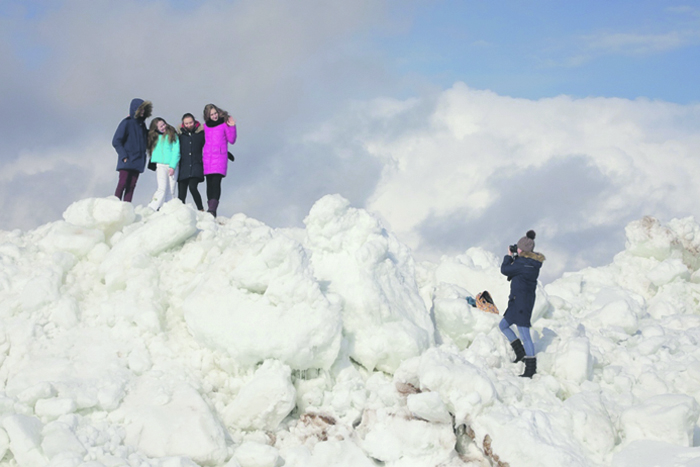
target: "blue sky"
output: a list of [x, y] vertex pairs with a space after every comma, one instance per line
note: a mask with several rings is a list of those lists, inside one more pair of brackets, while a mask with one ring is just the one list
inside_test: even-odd
[[[531, 228], [538, 228], [551, 258], [550, 278], [566, 270], [606, 263], [624, 246], [624, 225], [645, 215], [667, 219], [692, 215], [700, 219], [697, 150], [700, 145], [700, 1], [617, 1], [613, 2], [357, 0], [352, 2], [253, 0], [55, 0], [3, 0], [0, 4], [0, 101], [3, 144], [0, 150], [0, 230], [29, 229], [54, 220], [77, 198], [112, 195], [116, 179], [112, 134], [134, 96], [154, 101], [155, 115], [177, 124], [184, 111], [196, 114], [210, 101], [229, 111], [238, 120], [239, 140], [232, 149], [237, 158], [224, 182], [220, 214], [227, 216], [242, 212], [276, 227], [300, 227], [313, 202], [330, 193], [339, 193], [356, 206], [371, 209], [420, 257], [435, 258], [479, 246], [498, 252]], [[138, 182], [134, 203], [147, 204], [155, 188], [155, 179], [147, 171]]]
[[[446, 87], [457, 81], [464, 81], [474, 87], [492, 90], [500, 94], [536, 99], [558, 95], [622, 97], [627, 98], [646, 97], [681, 103], [698, 102], [700, 94], [697, 84], [700, 35], [700, 1], [629, 0], [576, 2], [507, 0], [499, 1], [436, 1], [376, 2], [385, 6], [384, 17], [379, 22], [368, 20], [370, 31], [358, 30], [364, 45], [383, 56], [397, 75]], [[30, 24], [62, 8], [66, 1], [4, 0], [0, 5], [0, 17], [17, 22]], [[9, 38], [10, 45], [29, 69], [36, 67], [50, 52], [50, 45], [37, 40], [30, 31], [18, 27]], [[174, 11], [187, 12], [212, 2], [172, 0], [152, 0], [141, 4], [170, 5]]]
[[418, 4], [404, 12], [410, 25], [404, 32], [379, 38], [380, 46], [392, 60], [398, 72], [426, 77], [433, 83], [446, 87], [458, 80], [477, 88], [490, 89], [500, 94], [535, 99], [563, 94], [581, 97], [596, 96], [632, 98], [645, 97], [681, 103], [697, 102], [700, 98], [697, 80], [700, 69], [700, 2], [634, 1], [526, 1], [508, 0], [499, 2], [477, 1], [438, 1]]

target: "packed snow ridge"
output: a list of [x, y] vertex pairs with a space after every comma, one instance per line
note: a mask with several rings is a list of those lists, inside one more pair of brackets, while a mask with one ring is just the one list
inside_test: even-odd
[[510, 286], [499, 271], [500, 257], [476, 247], [436, 264], [414, 262], [410, 251], [369, 212], [354, 208], [339, 195], [328, 195], [313, 205], [302, 229], [274, 229], [244, 215], [216, 219], [173, 200], [156, 213], [112, 198], [80, 200], [66, 209], [63, 219], [30, 231], [0, 232], [0, 464], [25, 467], [128, 466], [328, 467], [587, 466], [700, 466], [700, 226], [691, 217], [663, 224], [647, 217], [626, 227], [627, 246], [608, 266], [571, 273], [538, 290], [532, 325], [539, 370], [533, 379], [519, 378], [523, 364], [511, 364], [511, 349], [497, 327], [500, 317], [471, 308], [465, 298], [488, 289], [503, 312]]

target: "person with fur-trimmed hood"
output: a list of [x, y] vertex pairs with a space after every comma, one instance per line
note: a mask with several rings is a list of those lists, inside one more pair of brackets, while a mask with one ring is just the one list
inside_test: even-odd
[[163, 118], [157, 117], [151, 122], [148, 134], [148, 142], [147, 146], [150, 157], [150, 162], [156, 164], [157, 189], [153, 196], [151, 203], [148, 206], [155, 211], [159, 210], [165, 201], [175, 198], [175, 193], [177, 177], [177, 171], [180, 159], [180, 155], [179, 140], [175, 128], [168, 124]]
[[228, 144], [234, 144], [237, 137], [236, 121], [226, 112], [213, 104], [206, 104], [203, 114], [204, 122], [205, 143], [202, 154], [203, 160], [203, 167], [207, 185], [208, 210], [215, 218], [221, 194], [221, 179], [226, 176], [228, 159], [233, 157], [228, 154]]
[[183, 115], [181, 124], [178, 128], [178, 134], [180, 145], [180, 160], [178, 182], [178, 198], [185, 204], [188, 188], [199, 211], [203, 211], [202, 199], [198, 190], [198, 184], [204, 181], [204, 177], [202, 155], [205, 139], [204, 131], [202, 126], [194, 117], [190, 112]]
[[128, 202], [132, 201], [133, 194], [139, 174], [143, 173], [146, 164], [147, 132], [145, 122], [151, 115], [153, 106], [151, 102], [134, 97], [130, 104], [129, 116], [121, 121], [113, 137], [112, 144], [118, 155], [117, 171], [119, 172], [119, 179], [115, 194], [119, 199]]
[[[531, 378], [536, 372], [536, 361], [534, 345], [530, 336], [531, 318], [536, 296], [537, 281], [542, 264], [545, 259], [544, 255], [534, 252], [536, 232], [529, 230], [508, 252], [501, 266], [501, 272], [511, 283], [508, 306], [499, 327], [510, 342], [516, 356], [515, 362], [524, 361], [525, 365], [525, 372], [519, 376]], [[511, 327], [516, 324], [520, 339], [515, 334]]]

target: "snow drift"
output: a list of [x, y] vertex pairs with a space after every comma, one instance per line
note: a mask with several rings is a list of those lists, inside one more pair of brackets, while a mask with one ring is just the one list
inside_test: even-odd
[[[608, 266], [571, 273], [539, 289], [532, 332], [538, 354], [538, 373], [532, 381], [519, 378], [522, 364], [511, 364], [510, 348], [497, 327], [499, 317], [470, 308], [465, 298], [488, 288], [503, 311], [509, 286], [499, 272], [500, 258], [476, 247], [436, 264], [414, 262], [410, 251], [371, 214], [334, 195], [322, 198], [312, 207], [302, 230], [274, 229], [242, 214], [219, 220], [172, 200], [157, 213], [111, 198], [82, 200], [68, 207], [62, 219], [29, 232], [0, 232], [0, 462], [20, 466], [238, 466], [242, 467], [401, 466], [607, 466], [698, 465], [700, 458], [700, 226], [691, 218], [674, 220], [665, 225], [649, 217], [630, 224], [626, 230], [628, 245]], [[537, 242], [546, 255], [546, 240]]]

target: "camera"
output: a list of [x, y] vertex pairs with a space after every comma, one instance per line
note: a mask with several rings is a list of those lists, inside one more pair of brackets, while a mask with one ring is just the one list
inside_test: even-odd
[[517, 244], [514, 244], [509, 246], [509, 251], [513, 254], [517, 254], [518, 250], [518, 248]]

